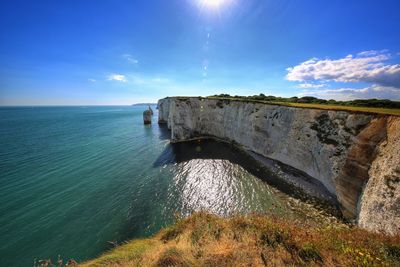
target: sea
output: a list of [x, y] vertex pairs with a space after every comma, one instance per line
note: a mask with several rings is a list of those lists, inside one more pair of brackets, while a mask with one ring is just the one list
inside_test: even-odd
[[152, 107], [155, 112], [152, 125], [144, 125], [142, 113], [148, 106], [91, 106], [53, 107], [0, 107], [0, 266], [31, 266], [40, 259], [52, 259], [54, 263], [59, 255], [64, 261], [71, 259], [81, 262], [99, 255], [128, 240], [150, 236], [179, 219], [197, 211], [205, 211], [222, 216], [251, 213], [273, 213], [278, 216], [284, 216], [289, 212], [287, 208], [288, 195], [279, 189], [286, 188], [279, 178], [262, 168], [249, 155], [229, 144], [206, 140], [175, 144], [170, 143], [170, 132], [165, 125], [157, 125], [157, 106]]

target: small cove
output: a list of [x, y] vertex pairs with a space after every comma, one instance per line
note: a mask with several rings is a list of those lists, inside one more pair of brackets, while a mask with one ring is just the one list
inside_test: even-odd
[[109, 241], [120, 243], [129, 239], [152, 235], [160, 229], [174, 222], [177, 217], [185, 216], [195, 211], [204, 210], [223, 216], [251, 212], [290, 217], [309, 216], [317, 220], [321, 217], [334, 220], [329, 214], [331, 209], [279, 179], [279, 175], [264, 167], [246, 153], [229, 144], [208, 140], [204, 140], [174, 144], [169, 143], [169, 130], [155, 123], [143, 126], [142, 115], [143, 107], [118, 106], [114, 107], [42, 107], [0, 108], [0, 165], [1, 169], [0, 184], [2, 189], [0, 221], [2, 226], [0, 231], [4, 241], [0, 245], [1, 265], [23, 266], [32, 264], [34, 258], [56, 258], [59, 254], [66, 258], [73, 258], [79, 261], [94, 257], [111, 248]]

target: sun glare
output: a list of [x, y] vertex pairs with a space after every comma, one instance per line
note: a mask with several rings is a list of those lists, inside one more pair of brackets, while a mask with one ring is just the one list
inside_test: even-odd
[[226, 0], [200, 0], [201, 4], [206, 7], [213, 8], [218, 8], [226, 2]]

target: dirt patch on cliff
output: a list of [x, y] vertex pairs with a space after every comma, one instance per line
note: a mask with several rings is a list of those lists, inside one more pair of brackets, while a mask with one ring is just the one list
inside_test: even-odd
[[344, 166], [336, 181], [336, 187], [338, 198], [341, 203], [344, 216], [349, 219], [356, 219], [357, 211], [358, 202], [364, 186], [368, 180], [369, 176], [368, 172], [372, 163], [376, 156], [377, 146], [386, 138], [387, 134], [386, 125], [387, 127], [387, 117], [379, 117], [369, 122], [371, 123], [358, 134], [354, 143], [349, 149]]

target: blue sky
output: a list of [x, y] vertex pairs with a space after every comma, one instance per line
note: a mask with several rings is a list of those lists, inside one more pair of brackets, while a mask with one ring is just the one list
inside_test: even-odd
[[219, 93], [228, 93], [234, 95], [250, 95], [262, 93], [267, 95], [290, 96], [300, 96], [311, 95], [323, 98], [347, 99], [376, 97], [381, 98], [400, 99], [400, 1], [338, 0], [334, 1], [288, 0], [149, 0], [145, 1], [121, 0], [61, 0], [37, 1], [3, 0], [0, 5], [0, 105], [52, 105], [125, 104], [155, 101], [166, 96], [181, 95], [204, 96]]

